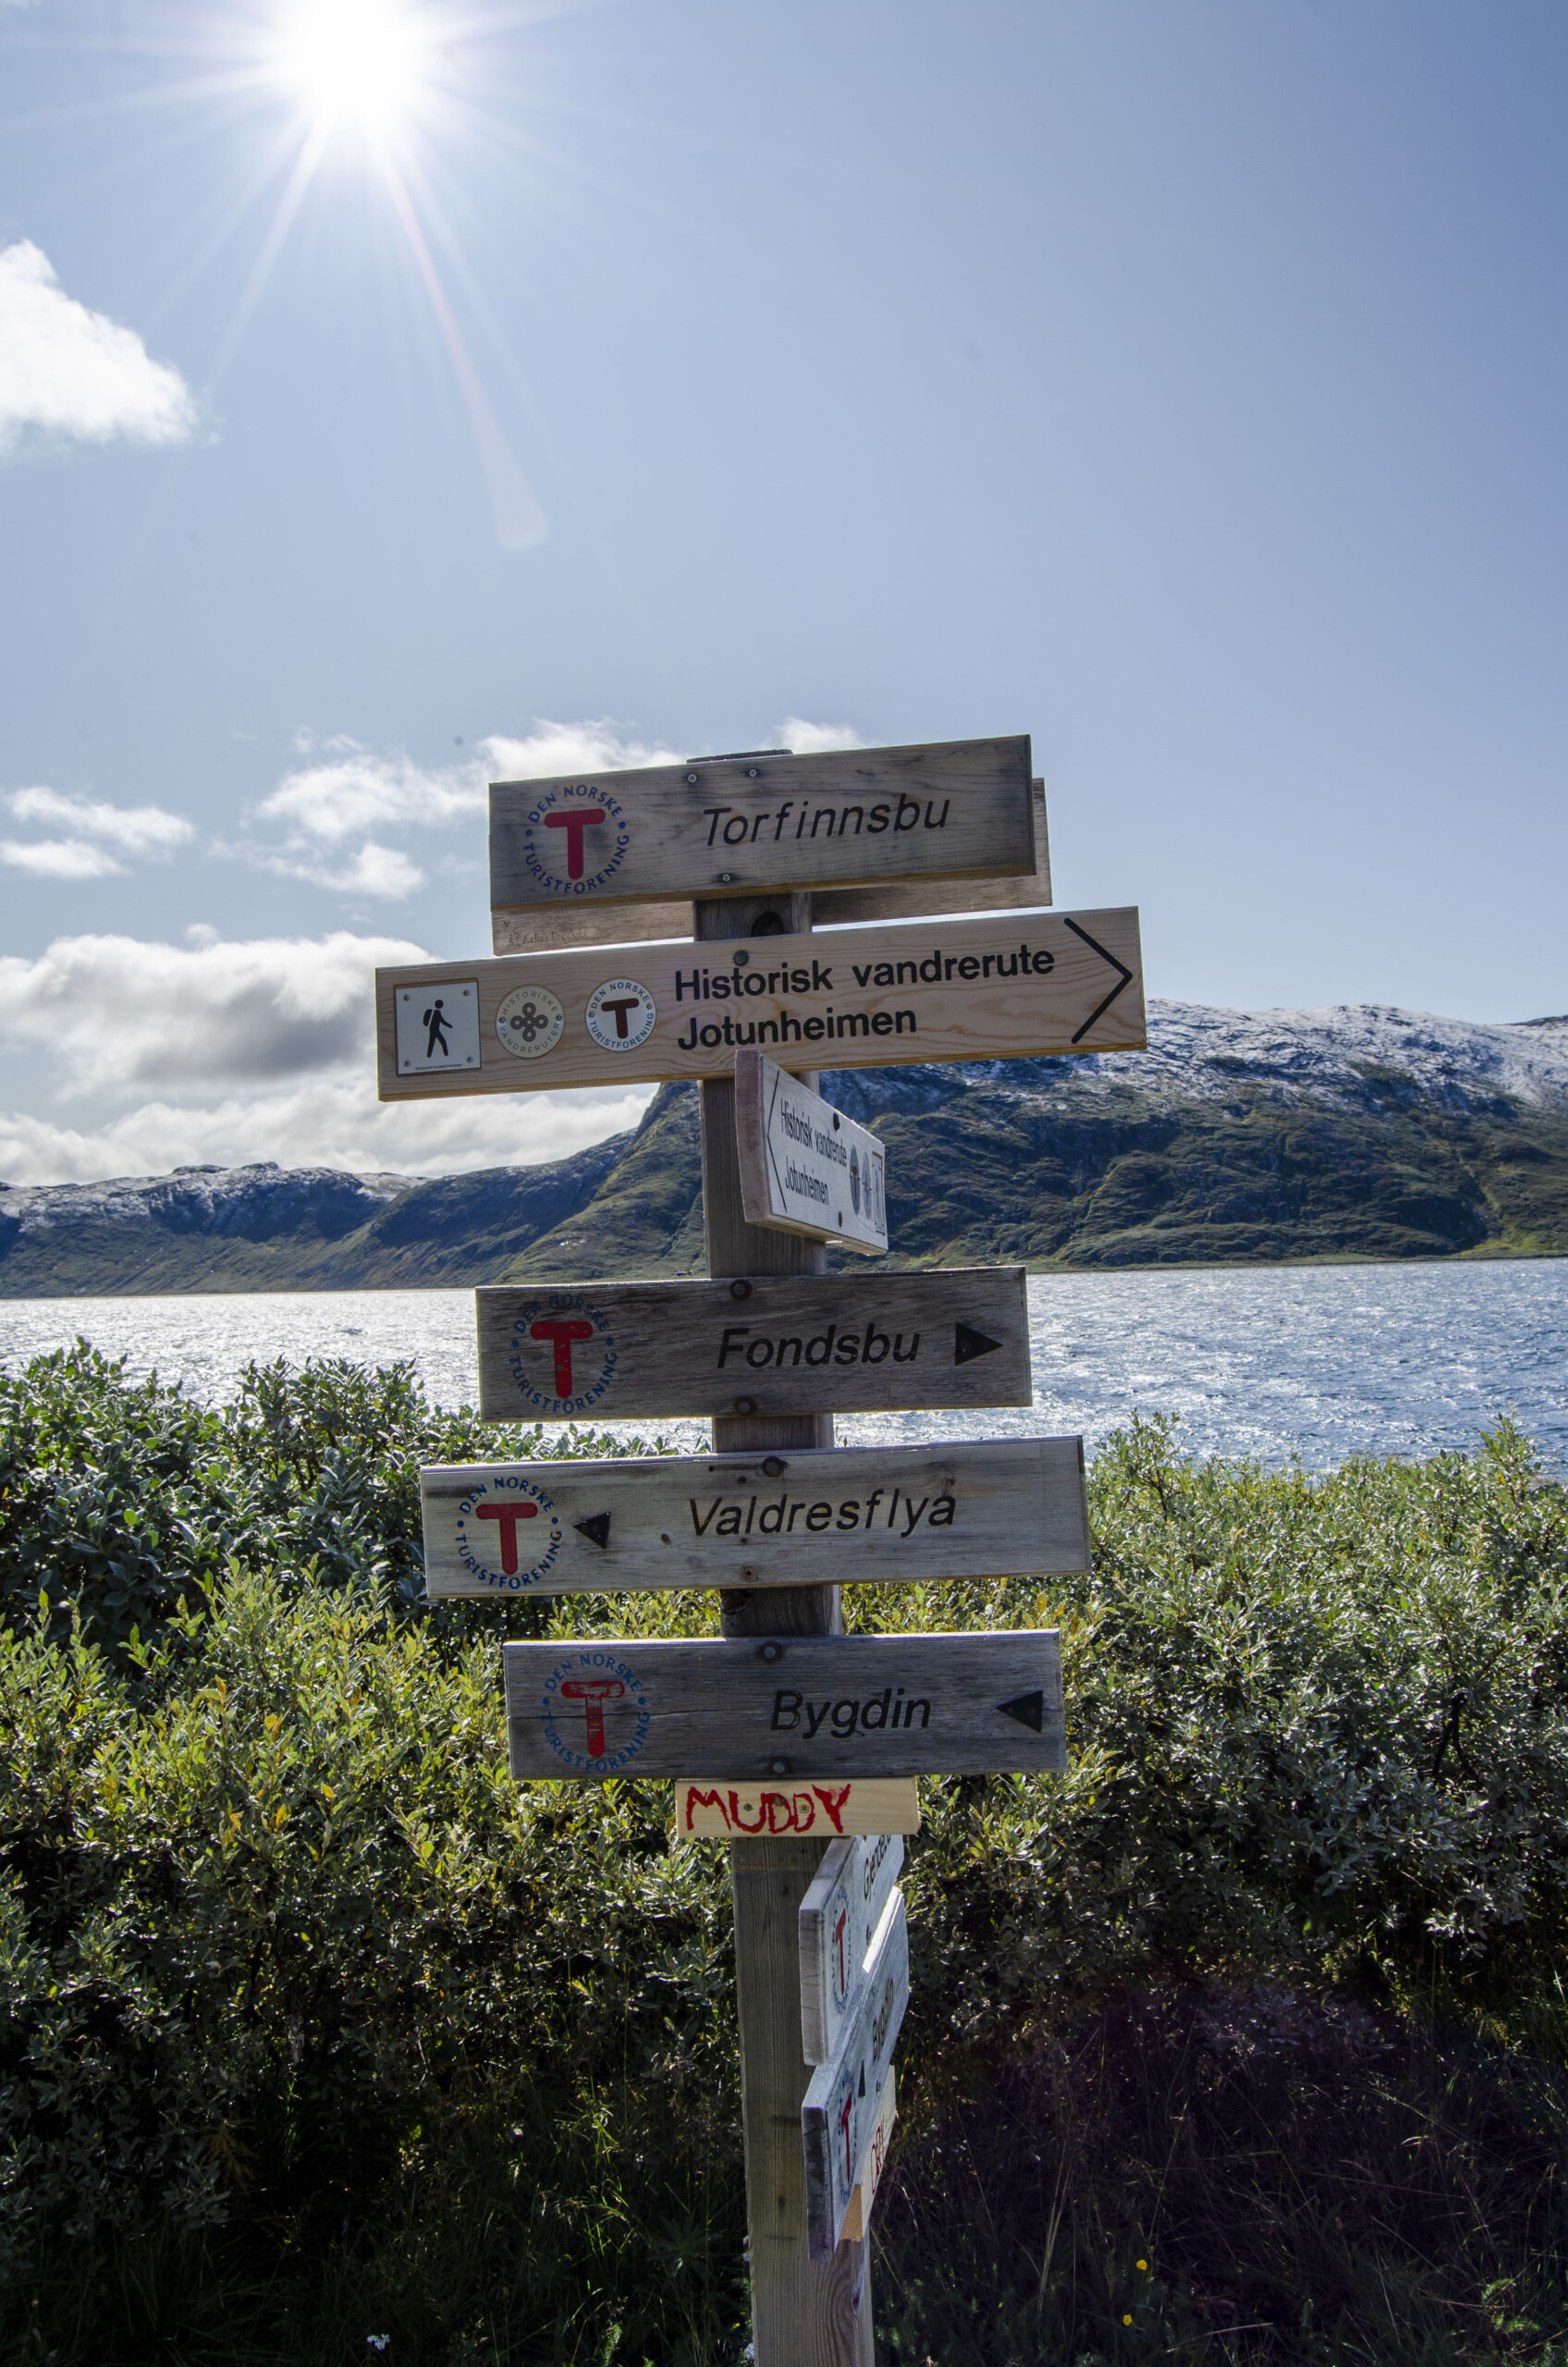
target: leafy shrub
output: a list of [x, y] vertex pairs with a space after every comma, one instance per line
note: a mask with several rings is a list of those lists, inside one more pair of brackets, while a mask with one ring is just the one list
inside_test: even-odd
[[[745, 2309], [727, 1886], [717, 1851], [667, 1849], [668, 1795], [643, 1784], [513, 1786], [505, 1772], [493, 1605], [420, 1615], [414, 1463], [495, 1452], [494, 1429], [425, 1409], [407, 1375], [273, 1368], [216, 1414], [77, 1352], [7, 1386], [0, 1686], [0, 2221], [15, 2270], [0, 2311], [39, 2309], [63, 2360], [179, 2355], [288, 2360], [360, 2357], [374, 2308], [407, 2361], [708, 2360], [737, 2356]], [[1166, 1427], [1138, 1423], [1095, 1459], [1095, 1575], [848, 1593], [851, 1622], [875, 1628], [1062, 1624], [1074, 1768], [1064, 1780], [937, 1779], [909, 1858], [914, 1987], [901, 2055], [901, 2135], [883, 2230], [882, 2317], [910, 2357], [1000, 2362], [1060, 2345], [1131, 2359], [1113, 2301], [1160, 2237], [1144, 2336], [1194, 2361], [1243, 2300], [1265, 2329], [1237, 2358], [1525, 2359], [1568, 2330], [1553, 2264], [1567, 2152], [1555, 2070], [1524, 2095], [1506, 2033], [1562, 2051], [1549, 2011], [1568, 1912], [1568, 1504], [1506, 1427], [1476, 1457], [1353, 1465], [1325, 1478], [1182, 1461]], [[1243, 2122], [1263, 2108], [1342, 2164], [1360, 2094], [1365, 2146], [1393, 2195], [1358, 2280], [1305, 2241], [1330, 2189], [1289, 2213], [1280, 2177], [1235, 2169]], [[1415, 2210], [1395, 2157], [1417, 2115], [1452, 2131], [1439, 2214], [1469, 2177], [1479, 2231], [1454, 2274], [1416, 2260]], [[1195, 2040], [1259, 1981], [1305, 2019], [1288, 2094]], [[655, 1594], [524, 1603], [515, 1618], [549, 1633], [692, 1633], [715, 1623], [714, 1599]], [[1233, 2275], [1198, 2238], [1222, 2190], [1256, 2237]], [[1492, 2033], [1487, 2060], [1413, 2037], [1422, 2001]], [[1422, 2289], [1420, 2349], [1390, 2345], [1369, 2261], [1390, 2290]], [[1045, 2127], [1083, 2169], [1070, 2206], [1039, 2199]], [[1334, 2054], [1350, 1999], [1376, 2022], [1381, 2052]], [[1496, 2157], [1523, 2150], [1545, 2203], [1526, 2212]], [[1189, 2101], [1168, 2152], [1177, 2192], [1155, 2158], [1163, 2095]], [[957, 2284], [932, 2278], [919, 2228], [942, 2227]], [[87, 2247], [100, 2263], [92, 2313], [64, 2275]], [[1150, 2078], [1087, 2077], [1145, 2052]]]

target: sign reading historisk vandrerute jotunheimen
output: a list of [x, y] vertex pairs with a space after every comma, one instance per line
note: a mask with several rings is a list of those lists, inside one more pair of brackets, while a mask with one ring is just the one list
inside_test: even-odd
[[836, 933], [532, 954], [465, 964], [423, 964], [377, 971], [378, 1090], [385, 1100], [730, 1076], [740, 1051], [755, 1048], [786, 1066], [846, 1068], [1015, 1058], [1143, 1048], [1145, 1033], [1136, 911], [1120, 910], [979, 919], [963, 916]]
[[1066, 1764], [1059, 1637], [1055, 1630], [645, 1641], [593, 1637], [505, 1644], [502, 1650], [512, 1773], [519, 1778], [680, 1777], [692, 1768], [721, 1761], [734, 1783], [790, 1777], [806, 1785], [858, 1777], [953, 1773], [1063, 1772]]
[[426, 1467], [420, 1471], [426, 1588], [431, 1597], [914, 1581], [1088, 1570], [1090, 1562], [1082, 1440], [1068, 1436], [911, 1446]]
[[737, 1054], [735, 1076], [738, 1166], [743, 1212], [748, 1224], [793, 1233], [873, 1256], [887, 1251], [886, 1150], [880, 1140], [764, 1055], [749, 1049]]
[[480, 1411], [486, 1419], [514, 1421], [945, 1408], [1032, 1403], [1027, 1304], [1022, 1266], [930, 1270], [570, 1285], [486, 1285], [476, 1292]]
[[[776, 888], [828, 889], [877, 881], [1032, 874], [1036, 861], [1029, 737], [801, 754], [778, 750], [584, 778], [559, 776], [491, 785], [490, 865], [492, 908], [517, 909], [766, 892]], [[605, 936], [614, 936], [614, 915], [606, 915]]]

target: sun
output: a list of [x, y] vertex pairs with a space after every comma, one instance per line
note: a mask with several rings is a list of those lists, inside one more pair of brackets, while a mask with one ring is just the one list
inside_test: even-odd
[[416, 111], [432, 66], [431, 28], [405, 0], [294, 0], [283, 20], [276, 53], [276, 73], [324, 130], [344, 125], [381, 140], [394, 134]]

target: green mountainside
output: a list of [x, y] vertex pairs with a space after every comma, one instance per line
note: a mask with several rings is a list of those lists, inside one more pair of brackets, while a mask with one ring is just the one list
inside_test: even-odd
[[[1568, 1018], [1485, 1027], [1377, 1008], [1249, 1014], [1155, 1003], [1147, 1053], [839, 1073], [824, 1080], [829, 1097], [888, 1143], [891, 1266], [1023, 1260], [1069, 1268], [1568, 1253]], [[275, 1168], [184, 1169], [159, 1179], [0, 1190], [0, 1296], [471, 1285], [484, 1281], [692, 1273], [702, 1267], [701, 1195], [694, 1088], [663, 1087], [637, 1128], [561, 1162], [429, 1180]]]

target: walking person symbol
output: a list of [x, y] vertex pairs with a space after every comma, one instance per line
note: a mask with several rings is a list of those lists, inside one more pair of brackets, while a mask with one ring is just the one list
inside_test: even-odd
[[444, 1056], [449, 1056], [450, 1049], [446, 1031], [448, 1022], [444, 1012], [442, 999], [438, 997], [422, 1014], [422, 1022], [427, 1028], [426, 1058], [434, 1058], [437, 1050]]

